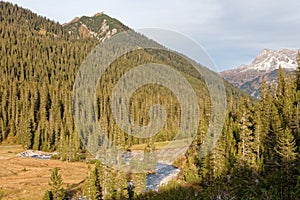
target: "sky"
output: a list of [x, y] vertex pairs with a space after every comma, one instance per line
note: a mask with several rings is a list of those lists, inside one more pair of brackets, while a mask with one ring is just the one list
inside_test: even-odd
[[259, 53], [265, 48], [272, 49], [279, 49], [283, 48], [296, 49], [300, 49], [300, 0], [83, 0], [4, 0], [17, 4], [22, 7], [27, 8], [38, 14], [59, 22], [63, 23], [71, 21], [75, 16], [90, 16], [102, 11], [112, 17], [116, 18], [126, 25], [134, 29], [151, 28], [158, 28], [172, 30], [185, 35], [203, 47], [208, 53], [217, 66], [219, 71], [225, 70], [237, 67], [242, 64], [250, 64]]

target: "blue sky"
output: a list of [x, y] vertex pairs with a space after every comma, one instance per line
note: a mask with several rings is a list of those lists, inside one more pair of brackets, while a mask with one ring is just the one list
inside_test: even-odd
[[284, 48], [296, 49], [300, 48], [300, 0], [146, 0], [59, 0], [8, 0], [41, 15], [62, 23], [70, 21], [76, 16], [80, 16], [84, 15], [89, 16], [102, 11], [107, 14], [118, 19], [125, 24], [133, 29], [148, 28], [162, 28], [176, 31], [189, 37], [205, 48], [220, 70], [234, 68], [242, 64], [248, 64], [255, 58], [257, 54], [265, 48], [275, 49]]

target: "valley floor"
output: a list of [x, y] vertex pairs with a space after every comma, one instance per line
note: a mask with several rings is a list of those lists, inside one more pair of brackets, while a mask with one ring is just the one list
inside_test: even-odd
[[51, 170], [56, 167], [60, 168], [60, 172], [64, 181], [64, 187], [68, 188], [73, 190], [82, 185], [86, 176], [87, 168], [87, 164], [80, 162], [73, 163], [63, 162], [56, 160], [41, 160], [30, 158], [23, 158], [14, 156], [18, 153], [22, 151], [21, 146], [5, 146], [7, 147], [0, 146], [0, 199], [28, 199], [35, 200], [42, 199], [46, 190], [50, 188], [48, 184], [50, 179]]

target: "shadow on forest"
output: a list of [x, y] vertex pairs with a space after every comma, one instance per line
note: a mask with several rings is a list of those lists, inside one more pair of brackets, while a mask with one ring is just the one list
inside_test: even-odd
[[[263, 174], [258, 173], [246, 166], [241, 167], [236, 167], [231, 171], [231, 175], [226, 175], [218, 178], [210, 182], [205, 182], [205, 184], [181, 185], [178, 183], [174, 183], [160, 188], [159, 192], [155, 192], [151, 191], [146, 193], [141, 194], [134, 199], [139, 200], [190, 200], [223, 199], [295, 199], [299, 199], [299, 183], [293, 182], [289, 179], [285, 178], [287, 176], [283, 170], [276, 169], [267, 171]], [[294, 174], [298, 174], [295, 171]]]

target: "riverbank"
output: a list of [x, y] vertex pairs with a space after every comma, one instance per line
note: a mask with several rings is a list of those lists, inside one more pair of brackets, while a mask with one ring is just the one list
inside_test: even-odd
[[[44, 193], [49, 187], [48, 183], [49, 183], [52, 168], [59, 167], [64, 183], [63, 187], [69, 190], [75, 191], [84, 186], [84, 182], [87, 174], [87, 164], [83, 162], [62, 162], [58, 160], [49, 160], [53, 153], [41, 152], [42, 151], [24, 150], [19, 144], [14, 146], [0, 146], [0, 196], [3, 195], [1, 200], [10, 199], [28, 199], [35, 200], [42, 199]], [[146, 190], [152, 190], [157, 191], [158, 187], [169, 182], [171, 180], [177, 177], [180, 170], [171, 165], [161, 164], [157, 164], [155, 173], [147, 174], [146, 183]]]
[[16, 156], [17, 156], [25, 158], [32, 158], [44, 160], [50, 160], [52, 156], [57, 155], [57, 153], [53, 152], [55, 153], [50, 153], [39, 151], [31, 150], [27, 150], [17, 154]]
[[63, 162], [56, 160], [44, 160], [32, 158], [13, 157], [8, 159], [0, 159], [0, 189], [4, 195], [1, 200], [12, 199], [23, 199], [38, 200], [42, 199], [45, 192], [49, 187], [48, 183], [49, 183], [52, 168], [58, 167], [62, 176], [64, 183], [63, 187], [75, 190], [79, 187], [83, 186], [87, 171], [87, 165], [82, 162], [77, 162], [73, 163]]

